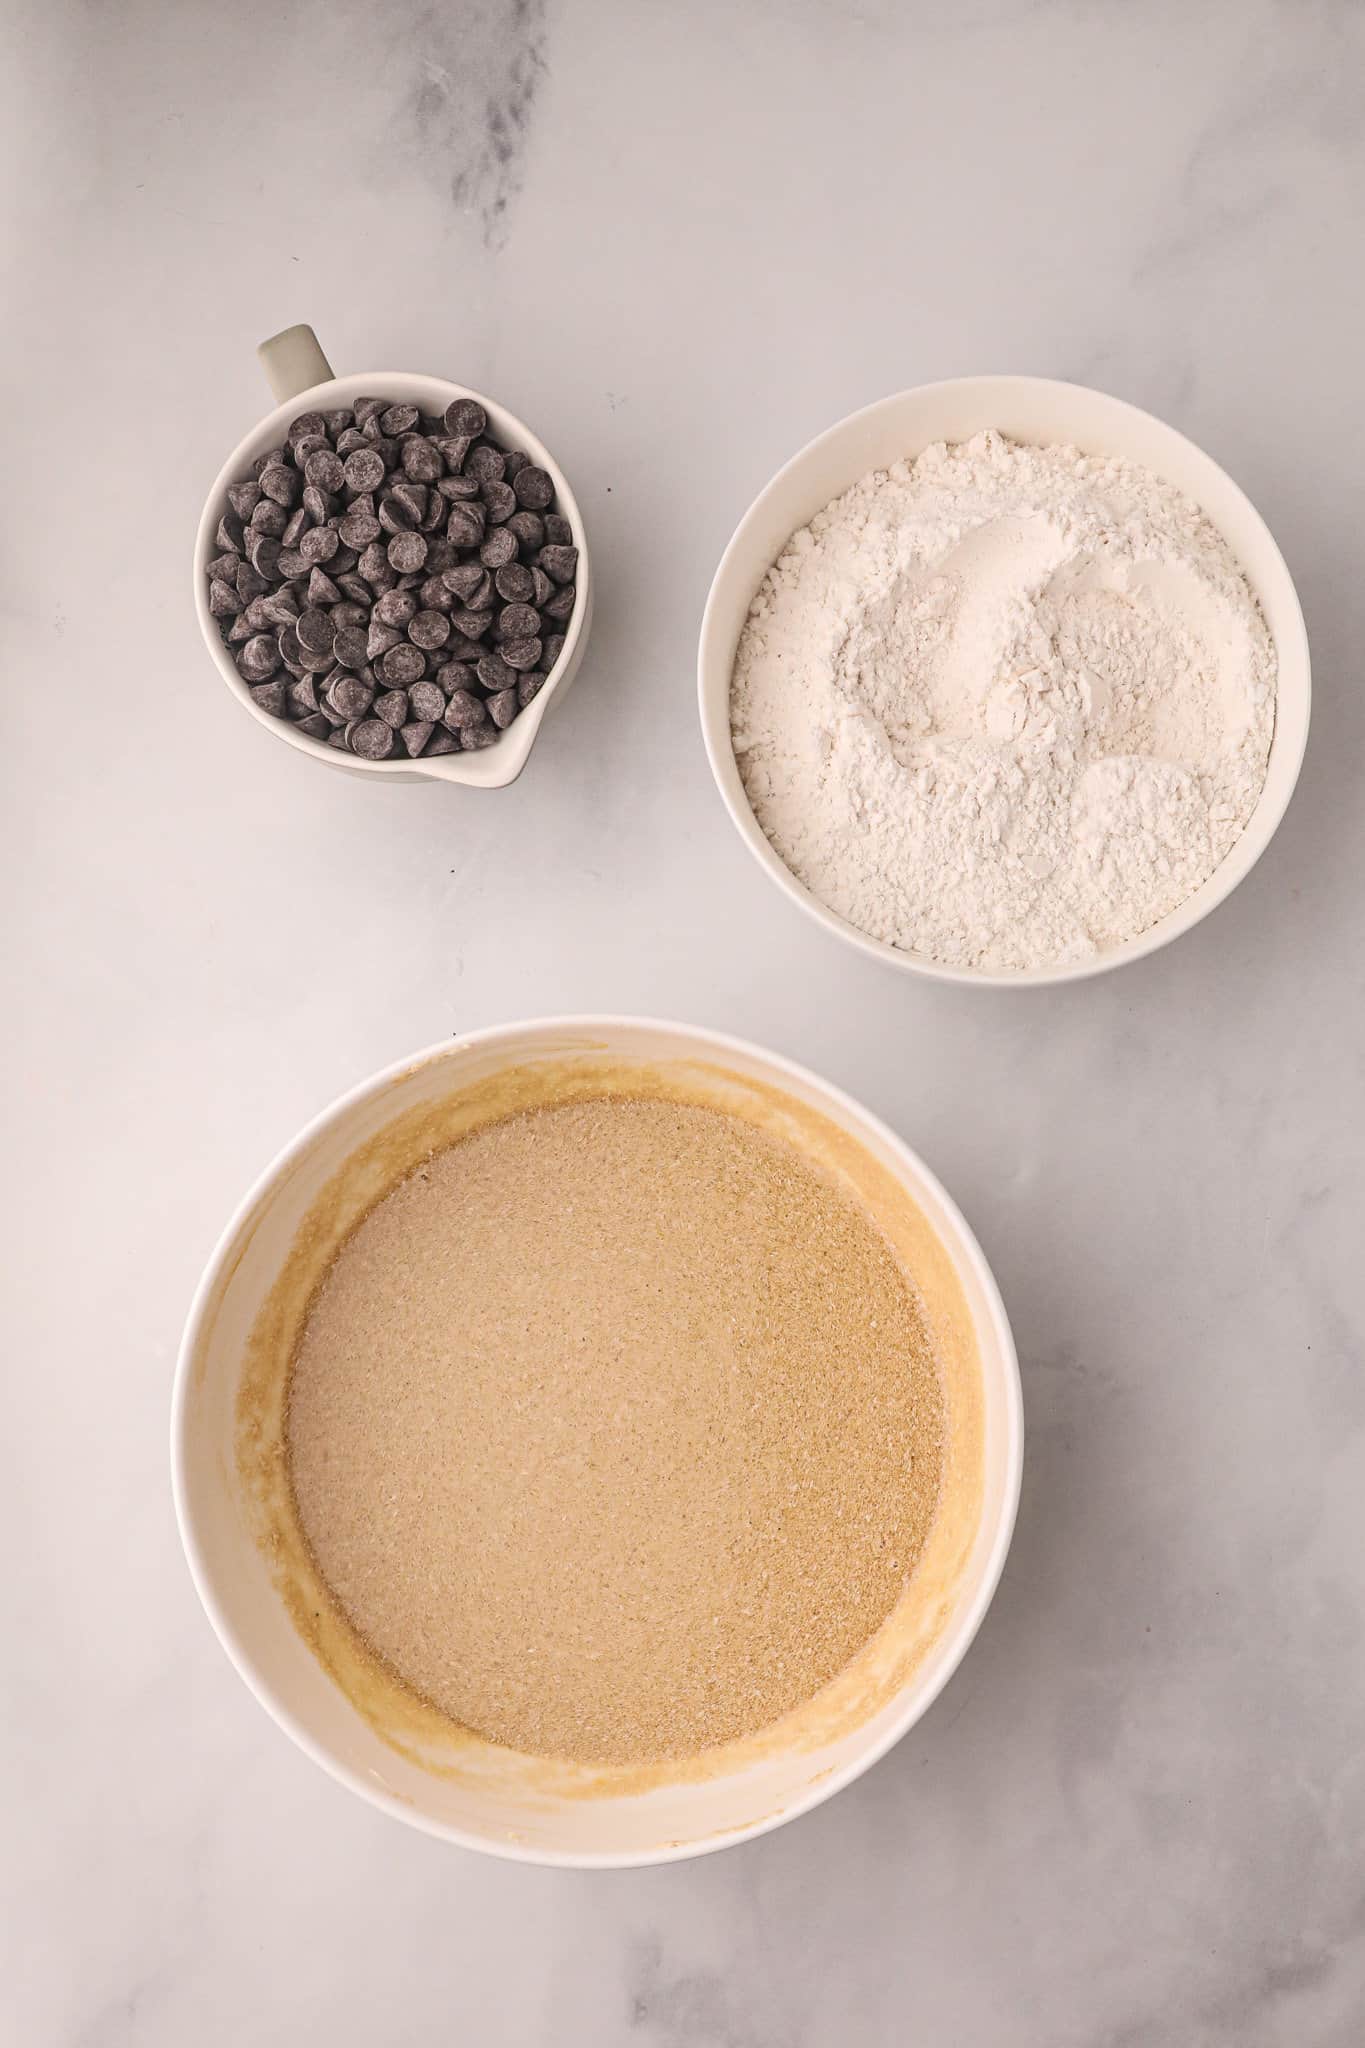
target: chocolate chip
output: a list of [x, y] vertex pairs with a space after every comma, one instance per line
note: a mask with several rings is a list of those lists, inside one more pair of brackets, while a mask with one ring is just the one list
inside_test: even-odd
[[389, 405], [379, 418], [379, 424], [382, 434], [387, 437], [396, 437], [409, 432], [416, 426], [420, 415], [417, 406], [399, 403]]
[[438, 725], [432, 733], [424, 751], [427, 758], [439, 755], [447, 755], [459, 750], [459, 744], [455, 737], [442, 726]]
[[413, 684], [408, 694], [412, 713], [416, 718], [436, 720], [442, 717], [445, 709], [446, 695], [437, 681], [423, 680]]
[[543, 609], [554, 595], [556, 587], [544, 570], [537, 566], [532, 568], [532, 591], [529, 601], [539, 609]]
[[399, 738], [409, 758], [419, 757], [435, 729], [435, 722], [429, 718], [403, 725], [399, 733]]
[[280, 665], [280, 656], [277, 642], [267, 633], [259, 633], [246, 641], [238, 658], [241, 673], [250, 681], [261, 682], [273, 676]]
[[341, 593], [333, 581], [321, 567], [315, 566], [311, 571], [307, 592], [307, 602], [310, 607], [333, 606], [340, 601]]
[[353, 410], [356, 426], [361, 429], [370, 421], [379, 417], [384, 411], [388, 401], [378, 398], [366, 396], [358, 398], [354, 401]]
[[455, 544], [461, 546], [477, 546], [484, 537], [486, 518], [484, 506], [475, 502], [452, 504], [447, 525], [447, 537]]
[[344, 667], [353, 671], [361, 669], [370, 657], [367, 631], [358, 626], [344, 626], [335, 633], [333, 648], [337, 661]]
[[417, 613], [408, 626], [408, 637], [417, 646], [428, 651], [433, 651], [445, 645], [450, 636], [451, 628], [450, 620], [437, 610], [425, 610]]
[[516, 673], [498, 654], [488, 652], [480, 655], [477, 666], [478, 680], [490, 692], [502, 691], [515, 686], [517, 678]]
[[525, 603], [516, 602], [505, 605], [497, 620], [499, 637], [513, 640], [529, 638], [539, 634], [541, 626], [540, 616], [535, 608]]
[[290, 681], [287, 694], [290, 712], [300, 717], [316, 713], [319, 708], [315, 683], [311, 674]]
[[560, 633], [544, 637], [543, 641], [542, 662], [547, 671], [553, 670], [558, 661], [566, 643], [566, 637]]
[[511, 485], [498, 481], [491, 481], [481, 485], [481, 498], [485, 505], [489, 521], [495, 525], [504, 521], [516, 511], [516, 502]]
[[289, 522], [289, 513], [271, 500], [263, 498], [252, 513], [248, 532], [278, 538], [282, 537]]
[[323, 447], [308, 455], [304, 468], [304, 475], [307, 483], [322, 491], [332, 494], [340, 493], [347, 481], [346, 467], [333, 450]]
[[364, 717], [374, 701], [374, 690], [356, 676], [341, 674], [333, 679], [326, 692], [326, 701], [333, 710], [348, 719]]
[[[243, 642], [250, 637], [253, 629], [244, 614], [232, 619], [226, 630], [227, 644], [232, 645]], [[220, 619], [220, 631], [223, 623]]]
[[287, 450], [283, 447], [278, 447], [265, 452], [253, 460], [252, 467], [253, 475], [259, 480], [266, 470], [285, 466], [287, 459]]
[[336, 452], [344, 459], [358, 449], [363, 449], [369, 446], [364, 436], [353, 424], [336, 437]]
[[396, 730], [408, 721], [408, 692], [398, 687], [385, 692], [376, 698], [372, 707], [374, 715]]
[[483, 434], [487, 426], [487, 413], [481, 404], [470, 398], [462, 398], [454, 401], [448, 406], [444, 415], [444, 422], [448, 435], [473, 438]]
[[296, 719], [296, 730], [314, 739], [325, 740], [329, 735], [331, 728], [327, 717], [319, 712]]
[[484, 722], [487, 716], [484, 701], [466, 690], [460, 689], [453, 692], [444, 710], [444, 723], [451, 729], [460, 731]]
[[373, 447], [368, 445], [354, 450], [347, 456], [343, 465], [344, 482], [354, 494], [363, 494], [376, 490], [383, 484], [385, 472], [382, 458]]
[[407, 686], [422, 678], [425, 672], [425, 658], [421, 650], [406, 641], [400, 641], [386, 651], [379, 665], [379, 671], [385, 683], [390, 687]]
[[306, 484], [302, 494], [302, 508], [311, 524], [320, 525], [334, 520], [338, 510], [339, 499], [312, 484]]
[[232, 551], [224, 551], [210, 560], [206, 567], [206, 574], [211, 582], [216, 580], [227, 582], [234, 590], [237, 569], [241, 558]]
[[545, 571], [555, 583], [562, 585], [573, 582], [578, 562], [578, 551], [576, 547], [569, 545], [547, 544], [536, 557], [536, 565]]
[[354, 416], [351, 408], [335, 408], [327, 411], [324, 415], [327, 433], [334, 438], [352, 425]]
[[533, 700], [548, 679], [547, 675], [538, 671], [534, 671], [521, 677], [517, 686], [518, 705], [523, 709]]
[[477, 479], [460, 475], [449, 475], [439, 480], [435, 488], [443, 498], [453, 502], [474, 500], [478, 498], [481, 488]]
[[335, 579], [339, 588], [348, 599], [364, 607], [367, 611], [373, 600], [373, 593], [364, 578], [354, 573], [338, 573]]
[[269, 579], [274, 579], [279, 573], [280, 542], [265, 533], [255, 532], [249, 542], [250, 561], [259, 573]]
[[301, 647], [309, 651], [331, 650], [335, 629], [326, 612], [320, 608], [310, 606], [300, 613], [294, 629]]
[[403, 636], [398, 629], [386, 626], [377, 620], [372, 618], [367, 635], [367, 659], [371, 662], [377, 662], [390, 648], [398, 643]]
[[282, 548], [278, 563], [278, 573], [286, 580], [306, 576], [312, 565], [297, 547], [289, 546]]
[[492, 576], [486, 569], [481, 569], [479, 580], [465, 598], [467, 608], [474, 611], [482, 611], [491, 607], [494, 600], [494, 594]]
[[391, 584], [393, 575], [388, 562], [384, 544], [377, 540], [368, 545], [362, 552], [357, 565], [357, 574], [377, 590], [387, 588]]
[[511, 688], [493, 694], [487, 699], [489, 713], [495, 725], [500, 729], [507, 727], [515, 717], [519, 708], [518, 695], [515, 688]]
[[465, 600], [480, 587], [484, 573], [479, 563], [466, 560], [458, 563], [442, 572], [441, 580], [455, 597]]
[[372, 718], [357, 724], [354, 729], [348, 732], [348, 742], [352, 751], [360, 758], [376, 761], [386, 759], [394, 752], [396, 743], [394, 731], [389, 724], [377, 718]]
[[461, 745], [463, 750], [470, 751], [480, 750], [494, 744], [498, 737], [498, 730], [491, 723], [461, 729]]
[[542, 642], [539, 637], [530, 636], [502, 642], [500, 650], [503, 658], [509, 666], [517, 670], [528, 670], [536, 667], [540, 662], [542, 651]]
[[439, 668], [435, 680], [447, 698], [457, 689], [473, 690], [478, 674], [472, 661], [460, 659], [449, 662]]
[[389, 563], [394, 570], [400, 573], [411, 573], [421, 570], [426, 561], [427, 545], [425, 537], [418, 533], [399, 533], [390, 540], [387, 551]]
[[548, 511], [544, 517], [545, 539], [553, 545], [570, 545], [574, 538], [570, 522], [562, 516]]
[[222, 514], [216, 532], [215, 543], [220, 550], [237, 554], [241, 553], [243, 545], [243, 525], [234, 512], [229, 511]]
[[478, 478], [481, 484], [494, 480], [501, 480], [504, 474], [505, 463], [502, 451], [487, 442], [478, 442], [470, 451], [464, 463], [464, 473]]
[[291, 447], [295, 447], [300, 438], [307, 436], [326, 436], [327, 428], [323, 415], [318, 411], [310, 411], [297, 416], [288, 428], [286, 438]]
[[286, 518], [281, 534], [282, 545], [286, 548], [295, 548], [310, 524], [306, 509], [301, 506]]
[[276, 679], [251, 688], [249, 694], [257, 707], [272, 717], [281, 718], [285, 715], [285, 686], [282, 680]]
[[470, 640], [479, 639], [488, 629], [491, 622], [491, 614], [487, 612], [478, 612], [465, 609], [453, 611], [451, 618], [452, 627], [459, 633]]
[[[530, 569], [515, 561], [507, 561], [505, 565], [497, 568], [494, 581], [497, 594], [507, 602], [521, 602], [530, 603], [534, 589], [534, 578]], [[486, 551], [480, 558], [486, 560]]]
[[[426, 568], [430, 575], [439, 575], [454, 565], [459, 558], [457, 549], [444, 532], [428, 535], [428, 552]], [[443, 517], [446, 509], [433, 493], [433, 503], [440, 505]]]
[[542, 616], [560, 623], [566, 622], [571, 616], [574, 608], [576, 594], [574, 586], [570, 585], [556, 590], [554, 594], [541, 608]]
[[453, 598], [440, 575], [431, 575], [422, 582], [416, 591], [420, 609], [447, 612], [451, 609]]
[[415, 618], [419, 607], [416, 599], [409, 590], [392, 590], [382, 595], [374, 605], [373, 616], [376, 622], [387, 627], [403, 629]]
[[261, 488], [265, 496], [289, 509], [298, 503], [302, 487], [297, 473], [282, 466], [266, 468], [259, 478]]
[[263, 616], [276, 626], [292, 625], [299, 615], [300, 607], [290, 591], [286, 588], [272, 593], [261, 601]]
[[429, 484], [436, 481], [444, 472], [443, 458], [437, 446], [423, 435], [410, 433], [401, 444], [400, 461], [405, 476], [414, 482]]
[[545, 542], [547, 535], [547, 523], [539, 514], [528, 509], [522, 509], [513, 513], [506, 522], [507, 529], [516, 536], [519, 544], [529, 553], [537, 551]]
[[213, 617], [234, 617], [244, 608], [235, 586], [219, 579], [214, 579], [210, 582], [209, 597], [209, 610]]
[[229, 505], [239, 519], [246, 520], [261, 501], [262, 493], [259, 484], [251, 479], [230, 486], [227, 493]]
[[481, 545], [479, 552], [479, 560], [490, 569], [501, 570], [516, 559], [518, 545], [515, 535], [510, 532], [506, 526], [495, 526]]
[[290, 452], [296, 467], [302, 470], [309, 456], [317, 450], [329, 448], [329, 444], [325, 433], [317, 433], [300, 437], [293, 445]]
[[544, 511], [552, 502], [554, 495], [554, 485], [549, 473], [531, 463], [518, 471], [512, 486], [518, 503], [533, 510]]
[[436, 445], [450, 474], [458, 474], [462, 469], [472, 443], [472, 436], [455, 436], [436, 440]]
[[504, 478], [510, 482], [520, 470], [528, 465], [531, 459], [525, 452], [518, 450], [506, 450], [504, 454]]

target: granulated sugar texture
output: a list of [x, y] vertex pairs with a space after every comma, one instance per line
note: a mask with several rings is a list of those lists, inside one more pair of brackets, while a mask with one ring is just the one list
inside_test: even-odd
[[917, 1297], [882, 1233], [849, 1193], [792, 1147], [718, 1111], [684, 1103], [607, 1098], [509, 1116], [440, 1153], [383, 1199], [345, 1244], [310, 1311], [289, 1383], [287, 1446], [298, 1518], [322, 1575], [361, 1636], [406, 1684], [458, 1722], [521, 1751], [593, 1761], [635, 1762], [689, 1754], [766, 1725], [810, 1698], [855, 1656], [897, 1602], [935, 1515], [943, 1456], [943, 1396]]
[[1014, 969], [1077, 961], [1142, 933], [1206, 881], [1245, 827], [1263, 784], [1274, 720], [1275, 651], [1259, 607], [1227, 543], [1188, 497], [1142, 468], [1062, 446], [1022, 447], [993, 432], [866, 476], [793, 537], [763, 583], [740, 639], [732, 687], [733, 747], [758, 822], [786, 864], [825, 904], [871, 936], [947, 964]]

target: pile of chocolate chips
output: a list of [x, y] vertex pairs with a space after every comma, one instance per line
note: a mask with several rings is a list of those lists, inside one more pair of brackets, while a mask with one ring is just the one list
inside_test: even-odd
[[569, 521], [555, 511], [553, 478], [521, 452], [503, 448], [489, 435], [485, 409], [472, 399], [455, 400], [441, 419], [424, 416], [415, 405], [359, 397], [352, 408], [301, 414], [288, 429], [287, 444], [256, 459], [251, 474], [229, 488], [209, 570], [209, 607], [255, 703], [298, 730], [369, 760], [430, 756], [490, 746], [543, 687], [560, 654], [574, 605], [578, 555]]

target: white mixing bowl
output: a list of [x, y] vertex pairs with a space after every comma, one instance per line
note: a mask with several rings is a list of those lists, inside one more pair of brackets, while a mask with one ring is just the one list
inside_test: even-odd
[[[367, 1081], [317, 1117], [268, 1169], [241, 1205], [212, 1256], [190, 1313], [178, 1366], [171, 1430], [175, 1504], [192, 1575], [211, 1620], [240, 1675], [287, 1733], [338, 1780], [390, 1814], [455, 1843], [527, 1861], [588, 1867], [653, 1863], [695, 1855], [771, 1829], [829, 1797], [874, 1762], [925, 1713], [966, 1652], [996, 1588], [1013, 1529], [1022, 1467], [1022, 1411], [1018, 1367], [1004, 1308], [982, 1253], [950, 1197], [901, 1139], [844, 1094], [782, 1058], [735, 1040], [671, 1023], [607, 1017], [555, 1019], [506, 1026], [442, 1044]], [[911, 1200], [957, 1319], [957, 1334], [938, 1332], [968, 1364], [948, 1400], [950, 1484], [912, 1587], [882, 1636], [916, 1603], [911, 1631], [879, 1669], [885, 1683], [837, 1706], [787, 1717], [795, 1732], [735, 1745], [735, 1766], [709, 1771], [685, 1764], [641, 1787], [582, 1766], [557, 1766], [551, 1781], [528, 1760], [467, 1735], [444, 1757], [385, 1737], [314, 1654], [260, 1540], [257, 1509], [238, 1454], [239, 1399], [253, 1327], [324, 1188], [330, 1216], [339, 1172], [400, 1123], [429, 1133], [442, 1105], [507, 1068], [585, 1058], [690, 1064], [748, 1087], [775, 1089], [856, 1141]], [[970, 1457], [970, 1478], [953, 1505], [951, 1474]]]
[[[995, 986], [1036, 986], [1084, 978], [1140, 958], [1187, 932], [1230, 894], [1268, 846], [1293, 792], [1306, 743], [1310, 705], [1310, 663], [1303, 616], [1289, 571], [1267, 526], [1240, 488], [1201, 450], [1170, 426], [1125, 402], [1086, 387], [1031, 377], [982, 375], [908, 389], [849, 416], [809, 443], [778, 472], [740, 521], [716, 572], [702, 622], [698, 676], [701, 723], [714, 778], [740, 836], [771, 880], [827, 930], [897, 968], [946, 981]], [[1247, 827], [1212, 875], [1194, 894], [1141, 935], [1067, 965], [1005, 971], [947, 965], [870, 937], [833, 912], [796, 878], [767, 839], [750, 806], [731, 745], [730, 689], [737, 644], [755, 594], [789, 537], [861, 477], [941, 442], [961, 442], [991, 427], [1024, 444], [1063, 443], [1140, 463], [1188, 493], [1227, 539], [1259, 599], [1279, 657], [1276, 720], [1265, 785]]]

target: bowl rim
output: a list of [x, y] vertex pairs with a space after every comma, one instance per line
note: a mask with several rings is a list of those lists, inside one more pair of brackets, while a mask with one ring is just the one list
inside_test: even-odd
[[[303, 389], [265, 414], [240, 440], [220, 468], [205, 499], [194, 541], [192, 572], [195, 612], [206, 647], [228, 688], [258, 723], [296, 750], [335, 769], [405, 781], [437, 779], [472, 787], [502, 788], [514, 781], [524, 768], [553, 697], [576, 672], [592, 613], [591, 553], [579, 503], [565, 474], [549, 449], [525, 422], [499, 401], [473, 388], [419, 372], [371, 370], [341, 374]], [[206, 571], [228, 487], [255, 458], [252, 449], [269, 447], [299, 412], [323, 409], [369, 393], [396, 401], [422, 399], [430, 410], [439, 395], [442, 409], [457, 398], [471, 398], [483, 406], [500, 439], [525, 449], [553, 478], [559, 502], [574, 531], [578, 549], [577, 598], [559, 658], [540, 692], [491, 747], [472, 754], [368, 761], [303, 734], [286, 721], [275, 719], [257, 706], [231, 658], [209, 607]]]
[[[769, 479], [739, 519], [721, 556], [708, 591], [698, 643], [697, 692], [702, 735], [713, 780], [739, 836], [768, 877], [810, 917], [841, 940], [903, 972], [946, 983], [997, 989], [1037, 988], [1090, 979], [1146, 957], [1189, 932], [1231, 895], [1265, 853], [1294, 794], [1306, 748], [1311, 711], [1311, 661], [1301, 602], [1289, 568], [1269, 526], [1245, 491], [1199, 444], [1159, 416], [1099, 388], [1041, 376], [1001, 372], [934, 380], [893, 392], [851, 412], [807, 440]], [[1281, 573], [1289, 609], [1286, 632], [1272, 634], [1277, 660], [1275, 721], [1265, 783], [1243, 831], [1208, 878], [1194, 894], [1136, 937], [1076, 962], [1013, 970], [953, 965], [904, 950], [864, 932], [820, 900], [786, 865], [761, 828], [745, 793], [731, 743], [729, 707], [734, 648], [726, 649], [717, 616], [747, 532], [795, 475], [816, 454], [882, 412], [934, 396], [999, 393], [1002, 400], [1022, 388], [1067, 400], [1097, 401], [1115, 417], [1127, 417], [1177, 444], [1234, 496], [1262, 537], [1271, 567]], [[1283, 788], [1267, 799], [1271, 765], [1281, 760], [1289, 765]], [[1201, 505], [1221, 534], [1221, 524]]]
[[[255, 1178], [217, 1239], [193, 1295], [177, 1357], [170, 1413], [171, 1490], [177, 1527], [195, 1590], [221, 1645], [247, 1688], [285, 1734], [330, 1777], [380, 1810], [438, 1839], [504, 1860], [564, 1868], [630, 1868], [688, 1860], [758, 1837], [811, 1811], [871, 1768], [925, 1715], [961, 1665], [996, 1594], [1013, 1536], [1021, 1493], [1024, 1441], [1023, 1393], [1017, 1351], [1000, 1289], [979, 1242], [954, 1199], [916, 1151], [883, 1120], [838, 1086], [783, 1055], [737, 1036], [663, 1018], [609, 1012], [526, 1018], [461, 1033], [392, 1063], [340, 1093], [310, 1119]], [[211, 1302], [246, 1223], [279, 1180], [324, 1131], [362, 1103], [414, 1072], [473, 1048], [531, 1036], [550, 1040], [614, 1032], [663, 1032], [691, 1041], [700, 1051], [751, 1059], [781, 1077], [803, 1083], [909, 1163], [911, 1194], [916, 1176], [939, 1203], [958, 1240], [945, 1249], [962, 1260], [981, 1291], [984, 1317], [1000, 1358], [1003, 1491], [982, 1574], [970, 1599], [937, 1640], [949, 1650], [921, 1691], [913, 1674], [902, 1689], [904, 1704], [867, 1749], [807, 1787], [782, 1810], [694, 1842], [670, 1842], [642, 1851], [550, 1850], [476, 1833], [425, 1814], [349, 1767], [291, 1710], [256, 1667], [214, 1592], [208, 1560], [198, 1532], [187, 1451], [194, 1366]]]

